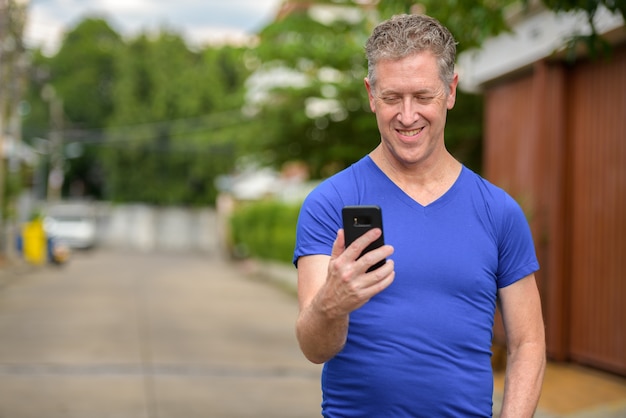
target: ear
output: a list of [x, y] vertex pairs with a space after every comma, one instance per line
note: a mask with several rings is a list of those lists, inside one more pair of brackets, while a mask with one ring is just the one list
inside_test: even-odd
[[447, 99], [447, 109], [449, 110], [453, 108], [455, 104], [456, 100], [456, 94], [458, 82], [458, 75], [459, 74], [455, 73], [452, 81], [449, 86], [449, 90], [450, 92]]
[[370, 83], [368, 78], [365, 78], [364, 81], [366, 89], [368, 93], [368, 97], [371, 111], [376, 114], [375, 100], [374, 99], [373, 93], [373, 89]]

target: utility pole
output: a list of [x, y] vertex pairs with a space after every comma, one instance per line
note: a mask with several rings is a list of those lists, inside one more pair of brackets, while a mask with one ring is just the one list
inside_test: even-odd
[[8, 88], [9, 78], [8, 76], [10, 68], [8, 62], [10, 61], [8, 52], [9, 38], [9, 0], [0, 0], [0, 250], [4, 254], [5, 244], [4, 205], [5, 183], [5, 155], [4, 151], [5, 147], [7, 128], [6, 130], [8, 111]]
[[57, 95], [53, 86], [47, 83], [42, 90], [42, 97], [49, 105], [50, 130], [49, 135], [49, 144], [50, 166], [47, 182], [47, 199], [49, 203], [61, 200], [61, 190], [64, 178], [63, 166], [64, 162], [62, 133], [63, 127], [63, 100]]
[[[10, 202], [5, 201], [7, 174], [7, 157], [18, 158], [16, 166], [19, 170], [19, 156], [14, 153], [19, 151], [21, 143], [21, 123], [19, 110], [24, 88], [24, 74], [27, 66], [23, 35], [27, 13], [28, 0], [0, 0], [0, 251], [7, 255], [13, 247], [13, 241], [5, 209]], [[13, 154], [6, 153], [11, 148]]]

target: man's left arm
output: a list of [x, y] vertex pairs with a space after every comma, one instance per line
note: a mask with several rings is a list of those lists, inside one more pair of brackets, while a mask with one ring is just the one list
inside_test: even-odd
[[504, 395], [501, 418], [517, 418], [532, 417], [537, 406], [539, 400], [546, 362], [546, 356], [545, 333], [540, 298], [535, 279], [534, 273], [516, 282], [499, 290], [499, 297], [506, 336], [507, 352], [507, 363], [505, 380]]

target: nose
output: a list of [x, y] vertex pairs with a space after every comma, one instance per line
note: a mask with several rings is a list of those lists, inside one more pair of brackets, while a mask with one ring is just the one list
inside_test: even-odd
[[419, 118], [418, 107], [411, 96], [403, 98], [400, 107], [399, 112], [397, 116], [398, 121], [407, 126], [412, 124]]

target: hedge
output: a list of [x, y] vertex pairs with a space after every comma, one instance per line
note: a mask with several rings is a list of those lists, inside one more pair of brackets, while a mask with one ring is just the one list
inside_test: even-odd
[[273, 200], [266, 200], [256, 202], [241, 204], [233, 213], [230, 218], [230, 229], [234, 255], [240, 258], [251, 257], [290, 263], [292, 259], [295, 241], [296, 224], [300, 208], [300, 204], [295, 205]]

